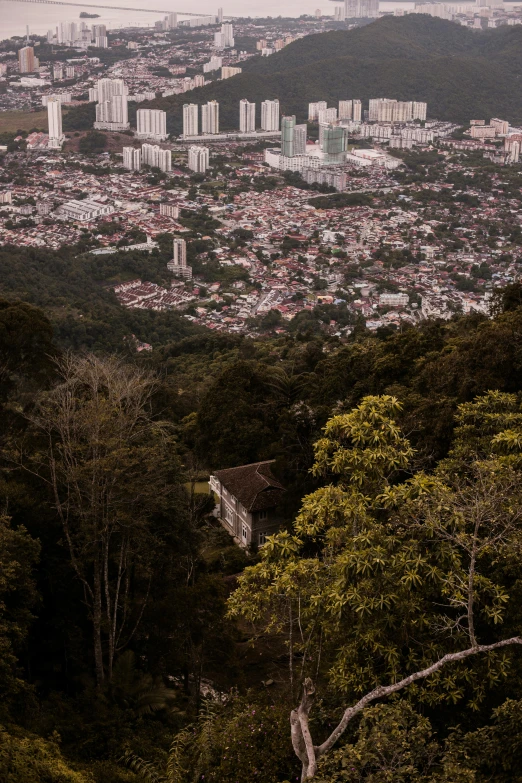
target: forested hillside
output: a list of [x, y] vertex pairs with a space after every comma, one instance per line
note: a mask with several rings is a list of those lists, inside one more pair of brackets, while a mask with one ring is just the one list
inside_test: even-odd
[[[395, 334], [356, 332], [345, 345], [330, 343], [309, 318], [295, 333], [260, 341], [205, 332], [176, 340], [150, 355], [123, 359], [102, 353], [65, 352], [48, 318], [35, 306], [17, 301], [0, 302], [0, 695], [0, 779], [13, 783], [87, 783], [295, 781], [302, 773], [323, 783], [505, 783], [517, 780], [522, 752], [521, 566], [522, 514], [522, 291], [516, 284], [497, 296], [496, 317], [469, 316], [407, 328]], [[214, 502], [198, 490], [211, 470], [272, 458], [275, 472], [286, 487], [283, 530], [261, 550], [241, 551], [209, 514]]]
[[480, 32], [467, 29], [450, 22], [414, 13], [402, 18], [388, 17], [352, 31], [335, 31], [306, 37], [291, 44], [268, 58], [255, 58], [242, 64], [243, 74], [181, 95], [159, 100], [153, 104], [168, 111], [169, 132], [180, 133], [182, 126], [182, 104], [189, 102], [201, 103], [211, 99], [220, 101], [220, 119], [223, 128], [237, 129], [238, 103], [243, 97], [258, 103], [263, 100], [279, 98], [283, 113], [295, 114], [300, 121], [306, 120], [308, 101], [326, 100], [333, 106], [339, 99], [356, 98], [366, 101], [371, 97], [393, 97], [400, 100], [422, 100], [428, 103], [430, 116], [463, 123], [472, 118], [504, 117], [513, 123], [522, 122], [522, 113], [517, 99], [522, 71], [522, 32], [518, 26], [506, 27]]

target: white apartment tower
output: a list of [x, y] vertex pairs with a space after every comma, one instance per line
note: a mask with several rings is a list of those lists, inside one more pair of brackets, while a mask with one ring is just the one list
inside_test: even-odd
[[360, 99], [353, 99], [353, 116], [352, 118], [354, 122], [361, 122], [362, 116], [362, 104]]
[[317, 102], [308, 104], [308, 121], [316, 121], [318, 118], [319, 111], [326, 110], [327, 108], [327, 101], [321, 101]]
[[184, 104], [183, 109], [183, 136], [198, 136], [198, 104]]
[[324, 123], [331, 123], [337, 120], [337, 108], [325, 108], [318, 111], [318, 120], [319, 124]]
[[209, 147], [194, 145], [189, 148], [188, 155], [188, 166], [190, 170], [199, 173], [205, 173], [209, 165]]
[[427, 102], [417, 102], [413, 101], [413, 120], [417, 119], [423, 121], [427, 119]]
[[202, 106], [202, 134], [219, 134], [219, 103], [216, 101], [210, 101]]
[[139, 171], [141, 168], [141, 151], [139, 148], [127, 147], [123, 147], [123, 165], [127, 170], [134, 171]]
[[221, 31], [214, 34], [214, 44], [217, 48], [221, 49], [228, 48], [233, 48], [234, 44], [233, 25], [230, 23], [225, 23], [221, 25]]
[[148, 165], [154, 168], [158, 168], [163, 172], [168, 172], [172, 170], [172, 156], [170, 150], [164, 150], [157, 145], [143, 144], [141, 150], [141, 157], [143, 165]]
[[239, 104], [239, 122], [240, 132], [246, 133], [255, 131], [255, 114], [256, 104], [250, 102], [246, 99], [242, 99]]
[[175, 237], [173, 240], [173, 256], [172, 260], [168, 262], [167, 266], [168, 270], [179, 276], [189, 279], [192, 279], [192, 268], [187, 266], [186, 243], [184, 239]]
[[353, 100], [339, 100], [338, 116], [339, 120], [351, 120], [353, 115]]
[[137, 129], [136, 136], [139, 138], [150, 138], [160, 141], [168, 138], [166, 127], [166, 112], [161, 110], [145, 109], [139, 109], [137, 112]]
[[96, 107], [96, 120], [94, 124], [95, 129], [118, 131], [129, 129], [128, 112], [128, 89], [123, 80], [119, 79], [101, 79], [96, 84], [98, 103]]
[[49, 98], [47, 104], [49, 132], [49, 138], [48, 147], [54, 149], [60, 149], [64, 140], [64, 136], [62, 130], [62, 114], [61, 101], [58, 97], [54, 96]]
[[275, 131], [279, 130], [279, 116], [280, 108], [278, 99], [273, 100], [266, 100], [261, 103], [261, 129], [264, 131]]

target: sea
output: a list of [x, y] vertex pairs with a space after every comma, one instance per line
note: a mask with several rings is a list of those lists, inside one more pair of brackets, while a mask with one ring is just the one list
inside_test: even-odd
[[[223, 6], [224, 16], [259, 17], [298, 17], [303, 14], [314, 14], [317, 9], [321, 10], [324, 14], [333, 15], [334, 3], [329, 0], [250, 0], [197, 0], [193, 3], [186, 0], [107, 0], [107, 5], [121, 6], [135, 10], [96, 9], [96, 0], [92, 5], [84, 6], [80, 4], [74, 6], [27, 2], [16, 0], [0, 0], [0, 40], [17, 36], [25, 36], [27, 25], [30, 33], [41, 35], [46, 34], [49, 29], [53, 29], [61, 22], [79, 22], [79, 14], [83, 11], [100, 14], [97, 20], [87, 19], [83, 20], [88, 24], [96, 23], [105, 25], [112, 30], [129, 27], [153, 27], [155, 22], [170, 12], [178, 12], [179, 18], [183, 19], [183, 10], [204, 15], [217, 14], [218, 6]], [[380, 10], [391, 11], [397, 8], [412, 8], [412, 2], [396, 2], [388, 0], [380, 1]]]

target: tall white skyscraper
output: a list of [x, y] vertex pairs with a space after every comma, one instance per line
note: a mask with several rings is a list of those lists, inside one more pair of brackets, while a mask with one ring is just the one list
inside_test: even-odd
[[128, 112], [128, 89], [123, 80], [100, 79], [96, 84], [98, 103], [96, 107], [96, 120], [93, 126], [97, 129], [117, 131], [129, 129]]
[[192, 268], [187, 265], [186, 243], [184, 239], [177, 237], [173, 239], [173, 259], [167, 263], [167, 268], [176, 275], [190, 280], [192, 276]]
[[96, 82], [95, 87], [98, 91], [98, 102], [103, 103], [108, 101], [115, 95], [128, 95], [128, 89], [125, 83], [122, 79], [113, 79], [103, 78]]
[[214, 34], [214, 46], [219, 49], [228, 48], [233, 48], [234, 44], [233, 25], [230, 23], [225, 23], [221, 25], [221, 31]]
[[358, 18], [377, 18], [379, 14], [379, 0], [345, 0], [345, 6], [344, 13], [345, 19]]
[[216, 101], [210, 101], [202, 106], [202, 134], [219, 134], [219, 103]]
[[141, 151], [139, 148], [127, 147], [123, 147], [123, 164], [126, 169], [133, 171], [139, 171], [141, 168]]
[[331, 123], [337, 121], [337, 109], [333, 108], [326, 108], [318, 111], [318, 120], [319, 124], [324, 123]]
[[361, 122], [362, 116], [362, 104], [360, 99], [353, 99], [353, 122]]
[[198, 136], [198, 104], [184, 104], [183, 109], [183, 136]]
[[188, 166], [190, 170], [200, 173], [205, 173], [209, 164], [209, 148], [197, 145], [194, 145], [189, 148], [188, 155]]
[[56, 97], [50, 97], [47, 103], [48, 116], [49, 134], [49, 140], [48, 144], [49, 148], [56, 149], [61, 148], [64, 140], [64, 136], [62, 130], [62, 115], [61, 100]]
[[187, 262], [186, 251], [186, 243], [184, 239], [180, 238], [173, 238], [173, 260], [176, 265], [181, 267], [186, 266]]
[[347, 119], [351, 120], [353, 112], [353, 100], [340, 100], [339, 105], [338, 116], [340, 120]]
[[250, 102], [246, 99], [242, 99], [239, 104], [239, 122], [240, 132], [246, 133], [255, 131], [255, 116], [256, 104]]
[[230, 48], [234, 47], [234, 42], [233, 25], [230, 23], [224, 23], [221, 28], [221, 32], [224, 37], [224, 42], [225, 48]]
[[427, 103], [423, 102], [417, 102], [413, 101], [413, 120], [417, 119], [423, 121], [425, 121], [427, 117]]
[[166, 112], [161, 110], [145, 109], [139, 109], [137, 112], [137, 129], [136, 136], [139, 138], [151, 138], [157, 140], [164, 140], [168, 138], [166, 127]]
[[223, 8], [218, 8], [217, 20], [220, 25], [223, 21]]
[[267, 100], [261, 103], [261, 129], [264, 131], [275, 131], [279, 130], [279, 114], [280, 110], [279, 103], [279, 99]]
[[143, 144], [141, 150], [142, 163], [159, 169], [164, 172], [168, 172], [172, 170], [172, 158], [171, 151], [163, 149], [157, 145]]
[[308, 119], [311, 121], [317, 120], [319, 111], [326, 110], [327, 108], [327, 101], [319, 101], [321, 102], [309, 103], [308, 108]]
[[167, 17], [167, 18], [168, 29], [173, 29], [177, 28], [178, 24], [177, 17], [177, 13], [169, 13]]

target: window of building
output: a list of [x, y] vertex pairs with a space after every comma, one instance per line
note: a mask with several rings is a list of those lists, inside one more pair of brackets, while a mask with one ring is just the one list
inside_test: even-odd
[[267, 519], [267, 511], [265, 510], [259, 512], [258, 517], [260, 520], [264, 520]]
[[267, 537], [267, 533], [265, 532], [259, 532], [258, 535], [258, 542], [259, 546], [263, 546], [266, 542]]
[[247, 529], [246, 525], [243, 524], [242, 527], [242, 538], [243, 542], [246, 542], [247, 540]]
[[232, 526], [233, 526], [233, 513], [231, 509], [227, 507], [226, 506], [225, 513], [225, 517], [228, 523]]

